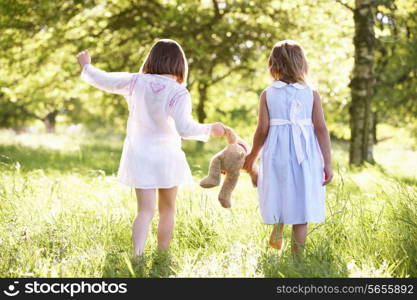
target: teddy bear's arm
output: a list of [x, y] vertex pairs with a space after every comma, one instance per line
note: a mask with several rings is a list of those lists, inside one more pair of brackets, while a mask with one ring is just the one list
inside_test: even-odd
[[201, 180], [200, 185], [201, 186], [205, 188], [209, 188], [217, 186], [220, 184], [221, 172], [221, 156], [219, 155], [215, 155], [217, 156], [214, 156], [210, 163], [208, 176]]

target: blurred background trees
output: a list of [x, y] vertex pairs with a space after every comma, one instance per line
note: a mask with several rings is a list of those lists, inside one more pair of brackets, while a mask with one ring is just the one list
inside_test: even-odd
[[[359, 5], [353, 1], [314, 0], [274, 1], [255, 0], [251, 1], [191, 0], [184, 1], [82, 0], [2, 0], [0, 4], [0, 126], [22, 130], [28, 126], [43, 123], [48, 131], [54, 131], [55, 125], [82, 124], [91, 130], [106, 127], [116, 132], [123, 132], [128, 111], [123, 97], [105, 94], [89, 87], [79, 80], [79, 68], [75, 61], [75, 54], [85, 48], [89, 49], [95, 65], [108, 71], [122, 71], [137, 72], [152, 43], [160, 38], [174, 38], [182, 45], [189, 61], [190, 70], [188, 86], [193, 96], [195, 117], [201, 122], [222, 121], [235, 128], [244, 137], [252, 132], [256, 122], [256, 110], [259, 94], [270, 82], [267, 70], [267, 59], [270, 49], [277, 40], [292, 39], [299, 41], [304, 47], [310, 63], [312, 84], [321, 93], [327, 120], [333, 137], [350, 140], [349, 126], [357, 108], [364, 104], [363, 100], [351, 101], [351, 88], [355, 89], [353, 76], [355, 23], [353, 11]], [[372, 143], [378, 140], [377, 123], [391, 123], [397, 126], [415, 124], [417, 115], [416, 96], [417, 43], [416, 36], [417, 8], [414, 0], [373, 0], [371, 12], [366, 17], [374, 32], [373, 68], [374, 78], [371, 92], [362, 98], [370, 103], [367, 111], [374, 122], [369, 128]]]

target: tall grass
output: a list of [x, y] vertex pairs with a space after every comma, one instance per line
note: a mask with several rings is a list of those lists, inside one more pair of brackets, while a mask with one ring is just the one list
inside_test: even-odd
[[285, 228], [283, 249], [279, 251], [268, 248], [267, 243], [270, 227], [261, 223], [256, 196], [247, 176], [243, 174], [233, 195], [233, 209], [222, 209], [217, 200], [218, 189], [204, 190], [198, 187], [197, 181], [206, 171], [209, 158], [222, 147], [222, 141], [207, 144], [202, 152], [199, 145], [188, 142], [185, 146], [196, 180], [196, 185], [182, 188], [178, 196], [175, 235], [169, 254], [156, 250], [156, 219], [153, 223], [144, 259], [131, 259], [131, 225], [136, 209], [134, 193], [116, 182], [114, 174], [117, 169], [122, 141], [115, 137], [104, 140], [88, 136], [23, 134], [18, 136], [8, 131], [1, 131], [0, 137], [0, 277], [7, 277], [162, 277], [363, 277], [415, 277], [417, 268], [417, 179], [397, 155], [394, 162], [389, 149], [393, 147], [409, 159], [417, 162], [417, 155], [410, 144], [401, 146], [388, 139], [376, 146], [376, 157], [390, 157], [389, 161], [380, 158], [379, 165], [353, 169], [346, 166], [346, 146], [342, 141], [334, 144], [336, 175], [334, 181], [327, 189], [327, 218], [325, 223], [309, 225], [308, 237], [303, 257], [297, 261], [292, 258], [290, 248], [291, 227]]

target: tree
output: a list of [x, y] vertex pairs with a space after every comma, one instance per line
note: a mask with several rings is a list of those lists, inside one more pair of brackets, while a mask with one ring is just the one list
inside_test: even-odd
[[376, 89], [374, 98], [376, 111], [379, 119], [391, 121], [394, 124], [410, 124], [417, 116], [417, 108], [416, 104], [417, 90], [417, 8], [413, 3], [403, 0], [385, 0], [377, 7], [376, 22], [377, 35], [376, 52]]
[[84, 1], [75, 0], [71, 1], [21, 0], [16, 1], [4, 0], [0, 6], [0, 62], [2, 66], [0, 70], [0, 89], [1, 93], [0, 104], [4, 109], [0, 116], [1, 125], [17, 127], [22, 127], [29, 120], [37, 119], [43, 122], [48, 132], [54, 132], [58, 114], [77, 106], [78, 100], [71, 96], [70, 92], [73, 87], [68, 80], [78, 74], [62, 59], [66, 54], [74, 49], [74, 45], [70, 39], [65, 38], [68, 28], [68, 22], [82, 11], [94, 6], [94, 2], [81, 3]]
[[406, 123], [415, 118], [417, 114], [415, 102], [417, 94], [416, 84], [417, 80], [417, 62], [415, 58], [417, 54], [417, 26], [416, 17], [417, 11], [414, 4], [406, 0], [376, 0], [372, 1], [355, 1], [355, 9], [341, 1], [337, 1], [349, 9], [354, 13], [355, 29], [354, 41], [355, 51], [355, 66], [352, 73], [351, 88], [350, 121], [351, 132], [350, 149], [350, 164], [360, 164], [366, 161], [370, 162], [374, 161], [372, 152], [373, 144], [377, 142], [377, 124], [381, 119], [385, 122]]
[[[189, 61], [190, 73], [188, 87], [194, 91], [197, 96], [198, 103], [196, 109], [197, 117], [200, 122], [205, 122], [207, 115], [206, 106], [209, 100], [209, 91], [211, 87], [215, 86], [233, 73], [250, 73], [254, 71], [251, 66], [251, 62], [258, 59], [260, 47], [270, 46], [274, 43], [277, 29], [287, 23], [283, 11], [272, 8], [268, 1], [262, 0], [248, 2], [244, 1], [221, 1], [213, 0], [209, 2], [192, 0], [188, 1], [169, 2], [162, 4], [155, 0], [155, 5], [160, 5], [158, 18], [147, 25], [158, 24], [150, 37], [154, 39], [166, 37], [178, 40], [183, 47]], [[128, 5], [120, 6], [118, 13], [113, 16], [109, 23], [108, 28], [113, 31], [129, 31], [133, 34], [140, 27], [134, 27], [129, 20], [133, 20], [135, 16], [140, 16], [143, 10], [136, 1], [132, 1]], [[262, 22], [257, 21], [262, 18]]]
[[352, 79], [350, 84], [351, 90], [350, 119], [351, 136], [350, 143], [349, 160], [351, 164], [358, 165], [366, 162], [373, 162], [373, 146], [374, 142], [373, 131], [374, 121], [372, 107], [372, 102], [374, 94], [375, 77], [374, 70], [374, 58], [375, 42], [374, 21], [376, 4], [374, 0], [356, 0], [353, 11], [355, 27], [354, 37], [353, 41], [355, 49], [354, 62], [354, 66], [352, 74]]
[[[3, 100], [23, 108], [28, 117], [43, 120], [50, 130], [58, 113], [77, 117], [77, 113], [71, 111], [80, 107], [73, 102], [77, 98], [82, 98], [81, 102], [91, 106], [91, 99], [87, 100], [80, 92], [77, 81], [78, 69], [74, 62], [75, 52], [85, 47], [91, 47], [99, 66], [109, 71], [123, 70], [136, 72], [151, 44], [158, 38], [174, 38], [182, 44], [189, 59], [190, 72], [189, 87], [197, 96], [197, 116], [200, 122], [205, 121], [207, 114], [208, 91], [231, 74], [253, 71], [249, 62], [258, 59], [258, 48], [275, 42], [274, 34], [277, 30], [277, 24], [284, 23], [285, 17], [278, 23], [272, 18], [278, 18], [281, 12], [268, 6], [268, 1], [259, 0], [248, 3], [244, 1], [222, 2], [214, 0], [207, 2], [197, 0], [181, 1], [106, 1], [102, 0], [88, 1], [86, 6], [83, 1], [56, 1], [50, 4], [46, 1], [38, 0], [33, 2], [20, 0], [17, 7], [8, 2], [3, 8], [2, 15], [7, 16], [1, 24], [4, 31], [3, 40], [9, 47], [0, 57], [8, 66], [3, 72], [6, 79]], [[112, 111], [125, 116], [126, 108], [119, 97], [116, 105]], [[13, 12], [17, 16], [14, 21], [10, 16]], [[101, 106], [103, 111], [110, 111], [107, 107]], [[99, 97], [110, 100], [109, 96]], [[264, 21], [257, 22], [262, 16]], [[35, 68], [38, 72], [29, 72]]]
[[323, 1], [300, 0], [279, 2], [272, 2], [264, 0], [246, 1], [203, 1], [199, 0], [173, 1], [59, 0], [55, 1], [37, 0], [4, 0], [0, 6], [0, 78], [0, 104], [4, 109], [0, 113], [0, 123], [6, 126], [22, 126], [34, 120], [41, 120], [51, 131], [56, 117], [62, 120], [100, 126], [105, 122], [113, 127], [123, 128], [127, 109], [124, 99], [96, 91], [79, 82], [79, 69], [74, 60], [75, 54], [84, 48], [90, 48], [95, 65], [109, 71], [123, 71], [136, 72], [153, 42], [159, 38], [174, 38], [182, 44], [189, 60], [190, 72], [188, 87], [193, 95], [196, 116], [201, 121], [215, 121], [220, 117], [224, 122], [243, 127], [238, 120], [246, 119], [253, 125], [257, 96], [270, 80], [266, 69], [267, 57], [272, 46], [277, 40], [290, 38], [300, 41], [306, 48], [312, 71], [317, 77], [324, 100], [325, 109], [335, 113], [327, 115], [343, 124], [345, 116], [340, 111], [344, 106], [347, 91], [346, 82], [351, 63], [347, 58], [352, 51], [350, 40], [352, 22], [345, 17], [346, 13], [331, 0]]

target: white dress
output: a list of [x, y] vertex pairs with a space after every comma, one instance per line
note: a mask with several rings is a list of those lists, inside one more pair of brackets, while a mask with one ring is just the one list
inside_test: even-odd
[[266, 90], [266, 99], [270, 121], [270, 128], [262, 150], [258, 182], [258, 192], [261, 213], [264, 223], [269, 224], [281, 223], [286, 224], [304, 224], [310, 222], [316, 223], [324, 221], [325, 215], [325, 189], [322, 184], [324, 180], [322, 155], [315, 135], [312, 122], [313, 94], [310, 87], [298, 83], [290, 84], [280, 81], [275, 81]]
[[83, 80], [95, 87], [105, 91], [125, 96], [128, 104], [129, 114], [125, 139], [117, 179], [125, 185], [135, 188], [147, 189], [160, 188], [170, 188], [180, 184], [192, 181], [191, 172], [184, 153], [181, 148], [181, 138], [192, 139], [203, 141], [208, 141], [211, 130], [211, 124], [201, 124], [193, 120], [191, 113], [192, 107], [190, 95], [187, 89], [169, 77], [153, 74], [147, 74], [114, 72], [110, 73], [98, 69], [88, 63], [83, 69], [81, 76]]

